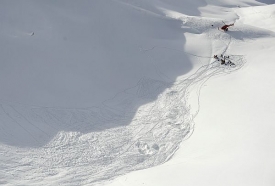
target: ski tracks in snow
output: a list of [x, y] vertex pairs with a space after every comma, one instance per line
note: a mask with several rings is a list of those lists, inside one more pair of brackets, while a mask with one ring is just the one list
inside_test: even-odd
[[[211, 57], [206, 57], [213, 61], [201, 67], [192, 75], [188, 77], [181, 77], [173, 84], [163, 81], [144, 78], [139, 81], [136, 86], [126, 90], [107, 100], [99, 108], [69, 109], [36, 107], [21, 105], [1, 104], [0, 110], [1, 130], [0, 135], [10, 137], [9, 129], [20, 128], [29, 135], [29, 140], [15, 135], [11, 137], [27, 140], [39, 146], [37, 148], [17, 147], [0, 144], [1, 159], [0, 170], [0, 183], [15, 185], [83, 185], [103, 181], [131, 171], [152, 167], [164, 163], [174, 154], [182, 140], [187, 139], [192, 133], [194, 129], [193, 119], [199, 113], [199, 96], [202, 85], [213, 76], [232, 72], [242, 67], [245, 62], [244, 56], [230, 55], [231, 60], [236, 64], [235, 68], [222, 65]], [[206, 28], [205, 22], [194, 18], [190, 20], [186, 18], [184, 23], [207, 35], [214, 42], [224, 42], [222, 54], [226, 53], [232, 39], [228, 34]], [[58, 130], [60, 125], [68, 131], [61, 131], [46, 145], [39, 147], [41, 140], [48, 140], [50, 131]], [[198, 98], [196, 109], [192, 111], [188, 101], [190, 95], [195, 93]], [[136, 112], [129, 125], [118, 125], [117, 123], [128, 120], [132, 112]], [[166, 89], [153, 101], [147, 102], [153, 100], [159, 89]], [[138, 103], [147, 103], [138, 108], [133, 107]], [[156, 50], [158, 46], [146, 51], [150, 56], [150, 50]], [[97, 130], [86, 133], [92, 128]], [[204, 56], [195, 56], [199, 59]], [[115, 126], [110, 128], [105, 126]], [[156, 67], [160, 74], [160, 70]]]

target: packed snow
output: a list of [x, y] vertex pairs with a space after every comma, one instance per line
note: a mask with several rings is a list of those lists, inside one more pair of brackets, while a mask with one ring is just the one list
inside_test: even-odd
[[[107, 185], [111, 186], [138, 185], [274, 185], [275, 150], [273, 142], [274, 120], [274, 66], [275, 6], [272, 1], [256, 1], [168, 0], [137, 1], [133, 0], [88, 1], [36, 1], [32, 0], [20, 1], [0, 1], [1, 42], [0, 83], [0, 184], [7, 185]], [[222, 31], [223, 24], [235, 23], [227, 32]]]

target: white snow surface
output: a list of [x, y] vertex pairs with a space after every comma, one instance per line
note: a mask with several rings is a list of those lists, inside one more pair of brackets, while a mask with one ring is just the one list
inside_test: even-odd
[[[125, 0], [93, 1], [52, 0], [44, 1], [27, 0], [23, 1], [1, 0], [0, 5], [1, 41], [0, 84], [0, 185], [84, 185], [133, 186], [146, 185], [150, 186], [183, 185], [241, 185], [275, 185], [274, 175], [275, 169], [274, 105], [275, 79], [274, 73], [275, 29], [275, 4], [270, 0], [184, 0]], [[214, 54], [228, 56], [235, 66], [221, 65], [219, 61], [213, 58]], [[216, 29], [223, 25], [222, 21], [235, 24], [227, 33]]]

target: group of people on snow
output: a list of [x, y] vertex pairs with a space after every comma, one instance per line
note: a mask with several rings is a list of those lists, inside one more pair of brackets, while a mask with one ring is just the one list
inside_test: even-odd
[[231, 57], [227, 56], [226, 56], [222, 54], [220, 56], [216, 55], [214, 55], [214, 58], [218, 60], [219, 61], [221, 61], [221, 65], [226, 65], [232, 66], [236, 65], [232, 62], [231, 61], [229, 58]]

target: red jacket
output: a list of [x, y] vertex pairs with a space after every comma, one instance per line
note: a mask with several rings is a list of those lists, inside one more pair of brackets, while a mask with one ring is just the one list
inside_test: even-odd
[[226, 30], [229, 26], [233, 26], [235, 24], [233, 23], [234, 24], [225, 25], [221, 27], [221, 29]]

